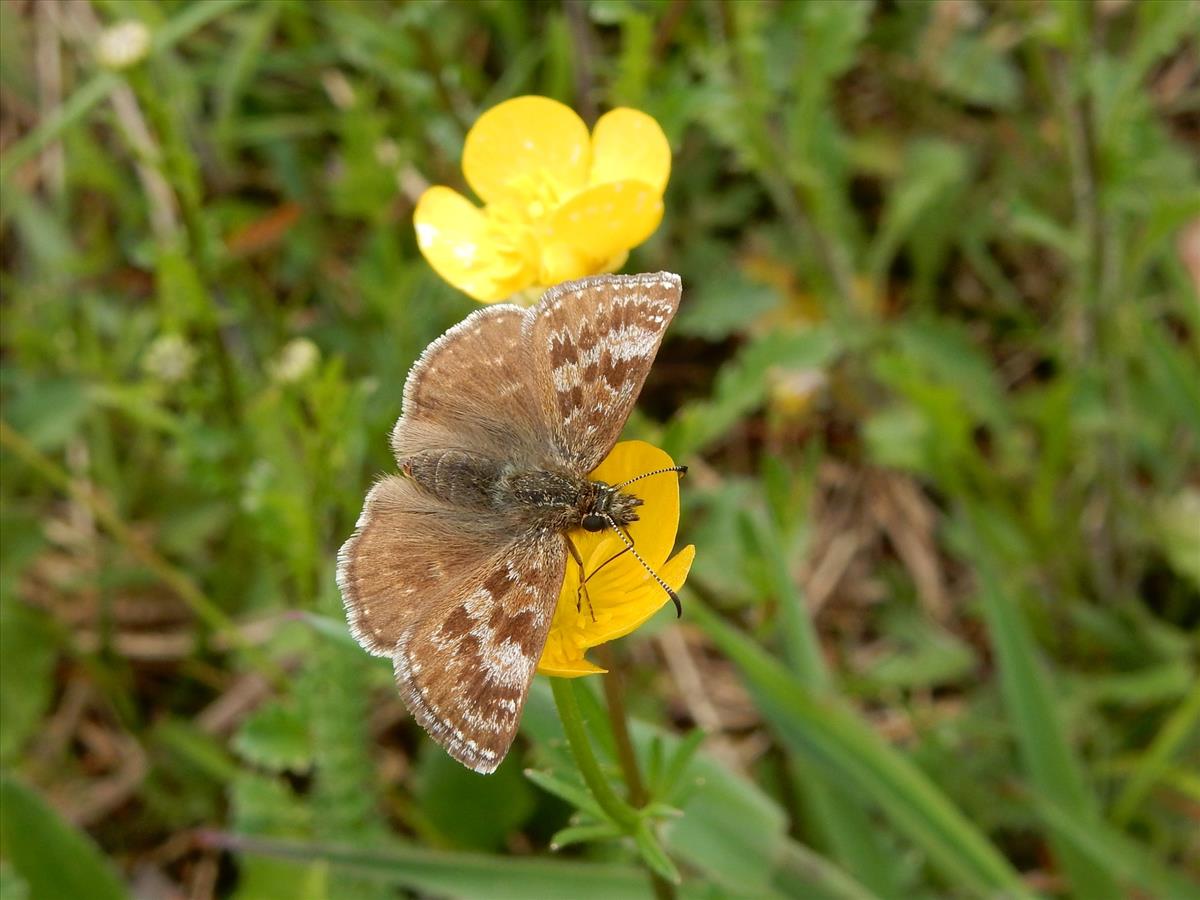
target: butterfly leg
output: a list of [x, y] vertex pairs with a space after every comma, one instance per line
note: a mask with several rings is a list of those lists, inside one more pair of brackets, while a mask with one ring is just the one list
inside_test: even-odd
[[629, 552], [631, 548], [628, 545], [606, 560], [590, 573], [587, 576], [584, 580], [584, 584], [609, 564], [613, 562], [624, 554]]
[[585, 576], [585, 567], [581, 555], [569, 537], [564, 535], [569, 552], [579, 567], [579, 585], [577, 589], [576, 604], [577, 613], [582, 610], [582, 600], [586, 600], [592, 620], [596, 621], [595, 613], [586, 588], [586, 581], [589, 576]]

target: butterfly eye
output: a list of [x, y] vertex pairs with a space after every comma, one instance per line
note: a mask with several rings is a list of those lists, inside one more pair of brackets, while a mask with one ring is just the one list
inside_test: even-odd
[[605, 527], [606, 521], [603, 516], [596, 514], [588, 514], [583, 516], [581, 524], [584, 530], [591, 532], [599, 532]]

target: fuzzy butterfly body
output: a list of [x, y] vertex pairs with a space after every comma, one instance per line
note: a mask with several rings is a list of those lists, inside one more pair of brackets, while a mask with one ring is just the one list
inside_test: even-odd
[[338, 579], [352, 632], [368, 652], [392, 658], [400, 694], [418, 722], [459, 761], [478, 772], [493, 772], [510, 747], [551, 623], [567, 564], [567, 532], [602, 520], [624, 525], [637, 519], [637, 496], [587, 477], [615, 445], [681, 298], [678, 275], [658, 274], [592, 277], [554, 287], [530, 310], [503, 304], [478, 310], [429, 346], [410, 372], [404, 390], [404, 409], [390, 439], [402, 476], [385, 476], [369, 492], [356, 529], [339, 553]]

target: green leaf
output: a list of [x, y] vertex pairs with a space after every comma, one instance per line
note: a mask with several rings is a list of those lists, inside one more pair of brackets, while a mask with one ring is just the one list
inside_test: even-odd
[[887, 649], [867, 665], [861, 676], [878, 688], [905, 689], [932, 689], [939, 685], [956, 682], [971, 672], [977, 664], [973, 649], [959, 637], [912, 609], [900, 608], [883, 616], [882, 630], [887, 639]]
[[156, 270], [156, 285], [162, 320], [162, 332], [185, 331], [188, 325], [197, 322], [211, 321], [212, 312], [209, 295], [195, 266], [184, 250], [175, 248], [165, 248], [159, 253]]
[[[414, 793], [428, 821], [456, 846], [466, 849], [495, 851], [503, 848], [510, 833], [520, 828], [534, 811], [535, 801], [533, 793], [522, 775], [518, 754], [510, 754], [492, 775], [481, 775], [467, 769], [430, 741], [423, 745], [415, 773]], [[464, 812], [471, 809], [488, 810], [487, 815], [474, 815]]]
[[[1100, 826], [1099, 806], [1070, 747], [1057, 712], [1057, 698], [1052, 679], [1038, 658], [1030, 628], [1021, 610], [1020, 591], [1005, 590], [1013, 581], [1008, 577], [1002, 578], [989, 550], [978, 537], [971, 542], [979, 579], [982, 608], [999, 670], [1001, 691], [1027, 771], [1039, 795], [1086, 826]], [[1055, 841], [1056, 854], [1079, 896], [1116, 898], [1122, 895], [1107, 869], [1079, 851], [1073, 844]]]
[[622, 838], [624, 833], [614, 825], [607, 823], [570, 826], [559, 831], [550, 839], [550, 848], [556, 851], [573, 844], [607, 841]]
[[1171, 761], [1195, 730], [1200, 717], [1200, 681], [1195, 681], [1190, 692], [1174, 710], [1160, 728], [1122, 789], [1113, 808], [1113, 820], [1120, 825], [1127, 823], [1154, 785], [1164, 778], [1171, 765]]
[[710, 340], [719, 340], [741, 331], [780, 304], [781, 300], [778, 290], [770, 285], [753, 281], [735, 270], [703, 281], [693, 290], [689, 291], [687, 303], [683, 305], [672, 329], [674, 334], [695, 336]]
[[961, 34], [956, 36], [937, 52], [930, 53], [934, 77], [941, 88], [951, 95], [969, 104], [1010, 110], [1017, 104], [1021, 85], [1018, 71], [1013, 63], [995, 43], [979, 35]]
[[[371, 852], [314, 844], [233, 837], [227, 844], [242, 853], [298, 860], [321, 860], [338, 870], [409, 889], [469, 900], [527, 900], [531, 898], [570, 897], [574, 900], [644, 900], [650, 894], [645, 872], [631, 866], [588, 863], [521, 857], [504, 857], [440, 851], [417, 847], [395, 846], [385, 851]], [[684, 892], [684, 897], [702, 895]]]
[[49, 705], [53, 688], [52, 672], [56, 656], [53, 633], [43, 614], [28, 607], [14, 598], [0, 597], [0, 761], [6, 762], [20, 750], [38, 726]]
[[[672, 753], [660, 780], [655, 786], [652, 792], [665, 801], [669, 801], [673, 798], [694, 758], [706, 736], [702, 730], [695, 729], [682, 740]], [[660, 742], [655, 746], [661, 746]]]
[[550, 773], [538, 770], [528, 770], [524, 773], [528, 779], [541, 788], [601, 822], [611, 821], [583, 785], [573, 783]]
[[[306, 837], [310, 832], [311, 812], [281, 777], [245, 772], [234, 777], [231, 782], [230, 799], [233, 826], [243, 833], [275, 837]], [[234, 900], [271, 900], [282, 895], [297, 900], [328, 900], [327, 884], [330, 869], [325, 863], [310, 859], [299, 861], [285, 860], [263, 856], [252, 856], [237, 859], [238, 879]]]
[[253, 764], [272, 771], [306, 772], [312, 765], [312, 743], [307, 724], [297, 708], [278, 702], [270, 702], [261, 707], [245, 720], [234, 737], [233, 746], [237, 753]]
[[1153, 510], [1158, 541], [1171, 565], [1179, 574], [1190, 580], [1195, 590], [1200, 590], [1200, 529], [1197, 525], [1200, 520], [1200, 489], [1185, 487], [1170, 498], [1161, 498]]
[[916, 141], [906, 152], [900, 176], [889, 193], [882, 220], [870, 256], [869, 268], [875, 281], [881, 283], [901, 243], [913, 235], [926, 216], [964, 183], [968, 174], [968, 157], [963, 147], [946, 141], [928, 139]]
[[734, 360], [722, 367], [717, 376], [712, 400], [692, 402], [683, 407], [669, 425], [663, 439], [663, 446], [675, 459], [696, 452], [727, 433], [736, 422], [763, 402], [769, 382], [768, 373], [773, 367], [816, 368], [829, 364], [842, 349], [842, 341], [831, 326], [819, 325], [797, 332], [777, 331], [758, 338], [744, 348]]
[[679, 871], [645, 824], [634, 833], [634, 842], [643, 861], [656, 873], [673, 884], [678, 884], [682, 881]]
[[[1124, 884], [1118, 897], [1143, 896], [1197, 900], [1200, 896], [1200, 885], [1172, 871], [1155, 857], [1146, 847], [1131, 840], [1105, 823], [1082, 820], [1041, 796], [1034, 796], [1029, 799], [1039, 815], [1058, 837], [1060, 843], [1070, 846], [1073, 852], [1111, 879], [1120, 879]], [[1089, 897], [1094, 895], [1081, 892], [1076, 896]]]
[[932, 861], [951, 882], [981, 896], [1005, 890], [1012, 897], [1028, 896], [1016, 872], [988, 840], [923, 773], [842, 706], [832, 701], [814, 699], [807, 688], [750, 640], [734, 631], [693, 597], [691, 615], [725, 654], [736, 663], [759, 707], [789, 749], [800, 758], [824, 768], [832, 778], [875, 802], [894, 826], [928, 854]]
[[15, 871], [7, 860], [0, 860], [0, 900], [30, 900], [30, 888], [23, 878]]
[[30, 900], [62, 900], [66, 898], [88, 898], [92, 900], [119, 900], [128, 896], [125, 888], [110, 862], [86, 834], [67, 823], [34, 790], [9, 776], [0, 776], [0, 851], [28, 886]]
[[20, 432], [39, 450], [50, 451], [59, 449], [72, 437], [80, 433], [85, 418], [92, 409], [92, 398], [85, 383], [71, 378], [56, 378], [45, 380], [21, 382], [15, 399], [5, 404], [5, 415], [13, 427]]
[[[809, 828], [829, 848], [837, 861], [874, 891], [891, 896], [900, 890], [895, 870], [890, 864], [863, 802], [838, 785], [829, 783], [807, 767], [792, 766], [791, 771], [804, 801]], [[790, 572], [783, 536], [772, 523], [759, 524], [748, 516], [745, 520], [751, 542], [757, 546], [768, 581], [769, 590], [777, 604], [776, 621], [788, 667], [799, 681], [816, 693], [827, 691], [830, 681], [821, 652], [819, 640], [806, 603]]]

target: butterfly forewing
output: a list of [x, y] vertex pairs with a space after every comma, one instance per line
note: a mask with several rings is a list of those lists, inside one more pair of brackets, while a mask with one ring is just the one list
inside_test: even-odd
[[561, 462], [584, 475], [594, 469], [614, 446], [640, 392], [667, 327], [678, 308], [681, 290], [680, 277], [669, 272], [629, 276], [601, 276], [562, 284], [548, 291], [526, 327], [530, 357], [552, 399], [551, 436]]
[[479, 525], [461, 512], [425, 495], [412, 481], [391, 475], [379, 481], [368, 494], [354, 534], [342, 546], [338, 559], [338, 581], [351, 630], [361, 645], [374, 655], [392, 656], [403, 634], [425, 615], [437, 615], [438, 607], [450, 607], [455, 592], [465, 590], [490, 557], [511, 541], [511, 536]]
[[535, 400], [543, 392], [535, 382], [536, 375], [520, 348], [527, 310], [511, 305], [496, 305], [476, 311], [431, 344], [412, 368], [405, 385], [403, 413], [392, 433], [392, 451], [399, 457], [429, 449], [455, 448], [507, 459], [526, 459], [543, 445], [548, 426], [543, 405]]

